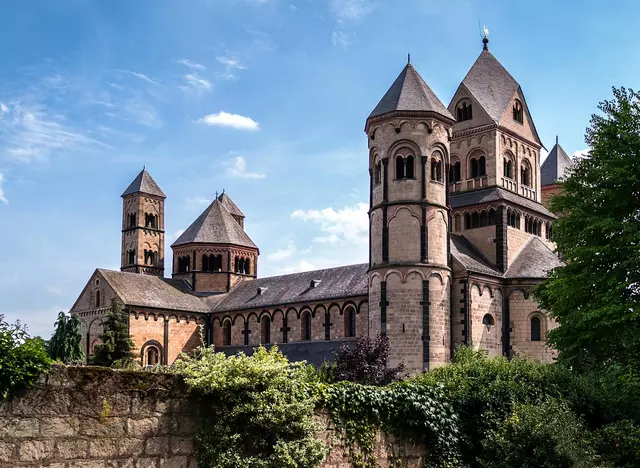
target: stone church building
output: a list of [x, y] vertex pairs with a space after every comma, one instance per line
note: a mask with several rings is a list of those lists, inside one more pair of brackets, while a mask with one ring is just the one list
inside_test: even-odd
[[174, 243], [170, 278], [165, 277], [165, 194], [144, 169], [123, 193], [121, 272], [96, 269], [70, 311], [83, 321], [85, 350], [90, 356], [102, 331], [102, 320], [113, 298], [120, 300], [129, 316], [130, 332], [143, 365], [172, 363], [180, 352], [194, 349], [200, 342], [200, 329], [206, 342], [229, 354], [262, 344], [277, 344], [289, 357], [317, 363], [331, 358], [334, 350], [359, 336], [386, 333], [391, 343], [390, 365], [404, 362], [412, 372], [425, 370], [448, 363], [456, 343], [469, 344], [487, 350], [490, 355], [526, 355], [549, 362], [555, 354], [545, 345], [546, 332], [555, 325], [530, 295], [530, 289], [546, 277], [549, 270], [561, 264], [553, 248], [551, 222], [557, 217], [546, 208], [548, 198], [559, 190], [558, 182], [572, 162], [557, 142], [540, 168], [540, 151], [543, 147], [520, 85], [489, 51], [485, 37], [482, 51], [446, 107], [409, 62], [365, 122], [370, 180], [370, 246], [368, 263], [266, 278], [258, 277], [259, 249], [244, 230], [244, 214], [226, 193], [220, 194]]

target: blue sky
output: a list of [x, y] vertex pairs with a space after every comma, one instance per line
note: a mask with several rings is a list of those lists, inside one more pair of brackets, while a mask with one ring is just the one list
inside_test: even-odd
[[367, 261], [367, 186], [368, 182], [365, 119], [406, 63], [406, 55], [446, 105], [480, 51], [479, 21], [490, 28], [490, 49], [521, 84], [543, 142], [550, 149], [557, 134], [569, 154], [584, 149], [584, 130], [599, 101], [610, 96], [611, 85], [638, 87], [640, 43], [636, 36], [640, 5], [633, 1], [602, 1], [340, 0], [95, 0], [24, 0], [0, 5], [0, 300], [0, 311], [10, 322], [20, 318], [34, 333], [49, 338], [57, 311], [69, 309], [95, 267], [119, 269], [121, 194], [144, 164], [166, 194], [167, 248], [223, 187], [246, 214], [246, 230], [260, 248], [259, 276]]

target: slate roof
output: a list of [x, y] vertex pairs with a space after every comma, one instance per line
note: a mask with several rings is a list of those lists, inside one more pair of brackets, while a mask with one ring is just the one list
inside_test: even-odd
[[172, 245], [172, 247], [188, 244], [197, 243], [231, 244], [258, 249], [257, 247], [219, 199], [215, 199], [209, 206], [187, 229]]
[[550, 250], [548, 246], [537, 237], [533, 236], [525, 245], [509, 267], [505, 274], [505, 278], [546, 278], [551, 269], [564, 265], [556, 254]]
[[467, 270], [473, 272], [494, 276], [502, 277], [503, 274], [493, 266], [480, 251], [475, 248], [468, 239], [461, 235], [451, 234], [450, 239], [451, 255]]
[[541, 166], [541, 186], [549, 185], [555, 183], [566, 175], [567, 171], [573, 167], [573, 162], [561, 146], [560, 146], [556, 138], [556, 143]]
[[173, 310], [199, 312], [208, 312], [209, 310], [205, 303], [198, 297], [192, 294], [190, 288], [184, 281], [162, 278], [155, 276], [130, 273], [101, 269], [97, 270], [126, 305]]
[[450, 204], [452, 208], [460, 208], [472, 205], [497, 201], [506, 201], [554, 219], [557, 217], [541, 204], [537, 202], [514, 193], [499, 187], [492, 187], [484, 189], [476, 190], [466, 192], [450, 193]]
[[425, 112], [432, 111], [453, 120], [453, 117], [431, 89], [409, 62], [403, 70], [378, 104], [369, 116], [369, 119], [393, 112], [398, 111], [410, 111]]
[[224, 191], [219, 195], [218, 199], [223, 205], [232, 215], [241, 217], [245, 218], [245, 215]]
[[[237, 310], [251, 308], [262, 308], [298, 302], [317, 301], [364, 295], [368, 294], [368, 279], [367, 274], [368, 264], [356, 264], [346, 266], [279, 276], [261, 278], [240, 283], [233, 289], [213, 308], [213, 312]], [[311, 287], [311, 280], [321, 280], [315, 288]], [[267, 288], [259, 295], [258, 288]]]
[[122, 197], [136, 193], [143, 193], [165, 198], [165, 195], [147, 171], [144, 168], [133, 181], [121, 196]]

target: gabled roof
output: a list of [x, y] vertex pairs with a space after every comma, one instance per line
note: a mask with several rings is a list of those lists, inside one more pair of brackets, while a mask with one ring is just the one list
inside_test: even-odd
[[[221, 300], [213, 305], [213, 312], [220, 312], [252, 308], [264, 308], [298, 302], [319, 301], [364, 295], [368, 294], [368, 264], [357, 264], [346, 266], [257, 279], [240, 283]], [[315, 287], [310, 286], [312, 280], [319, 280]], [[262, 292], [258, 295], [258, 288], [262, 288]]]
[[556, 143], [541, 166], [541, 184], [542, 186], [554, 184], [565, 176], [566, 176], [568, 170], [573, 167], [573, 162], [564, 150], [559, 144], [556, 137]]
[[450, 250], [453, 257], [468, 271], [494, 276], [502, 277], [502, 273], [493, 266], [480, 251], [475, 248], [471, 242], [462, 235], [450, 234]]
[[378, 104], [369, 116], [369, 119], [398, 111], [435, 112], [453, 121], [453, 117], [431, 89], [418, 73], [413, 66], [409, 63], [405, 67]]
[[165, 195], [147, 171], [143, 169], [125, 191], [122, 195], [122, 197], [136, 193], [142, 193], [160, 197], [166, 199]]
[[505, 274], [505, 278], [546, 278], [551, 270], [564, 264], [558, 257], [548, 246], [537, 237], [533, 236], [524, 246], [518, 255], [513, 261]]
[[555, 219], [557, 216], [552, 213], [543, 205], [533, 200], [524, 197], [499, 187], [490, 187], [490, 188], [454, 193], [450, 193], [450, 204], [453, 209], [457, 208], [496, 201], [506, 201], [530, 210]]
[[245, 217], [244, 213], [239, 209], [237, 205], [233, 202], [227, 194], [223, 191], [219, 196], [218, 199], [223, 205], [232, 215], [241, 217]]
[[253, 248], [257, 249], [257, 247], [223, 204], [217, 197], [209, 206], [172, 245], [172, 247], [186, 244], [199, 243], [230, 244]]
[[185, 281], [161, 278], [156, 276], [122, 272], [102, 269], [97, 269], [125, 305], [192, 312], [208, 312], [208, 307], [200, 298], [192, 294], [190, 289]]

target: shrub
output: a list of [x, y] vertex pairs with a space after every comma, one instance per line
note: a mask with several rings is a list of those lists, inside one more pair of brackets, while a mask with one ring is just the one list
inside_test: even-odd
[[583, 468], [599, 466], [594, 451], [591, 447], [587, 431], [569, 408], [555, 400], [551, 399], [538, 405], [515, 405], [513, 414], [496, 429], [490, 432], [483, 445], [483, 450], [480, 455], [480, 465], [489, 468]]
[[603, 427], [594, 433], [594, 446], [603, 459], [617, 467], [630, 468], [637, 467], [640, 459], [640, 426], [629, 420], [622, 420]]
[[359, 337], [352, 346], [344, 344], [335, 355], [335, 364], [331, 371], [331, 375], [334, 381], [349, 381], [369, 385], [386, 385], [399, 380], [403, 377], [405, 370], [404, 363], [392, 369], [386, 365], [390, 349], [389, 338], [385, 335], [378, 335], [375, 339], [365, 336]]
[[184, 355], [180, 357], [173, 367], [174, 372], [183, 375], [186, 383], [202, 396], [204, 401], [211, 402], [212, 412], [204, 415], [202, 429], [198, 435], [198, 466], [221, 468], [258, 468], [317, 467], [326, 455], [326, 447], [314, 437], [319, 428], [313, 419], [317, 399], [310, 380], [314, 375], [307, 370], [305, 363], [291, 363], [274, 347], [269, 351], [260, 347], [249, 357], [241, 353], [237, 356], [227, 357], [222, 353], [215, 353], [213, 347], [203, 347], [195, 357]]
[[82, 337], [80, 333], [80, 329], [81, 323], [77, 316], [72, 315], [68, 318], [64, 312], [60, 312], [56, 321], [54, 334], [47, 344], [47, 350], [51, 358], [65, 363], [82, 362], [86, 359], [81, 343]]
[[127, 315], [123, 311], [120, 303], [114, 299], [110, 309], [103, 323], [104, 329], [104, 333], [100, 336], [101, 344], [97, 345], [92, 362], [92, 364], [104, 366], [112, 366], [115, 362], [118, 368], [129, 368], [134, 358], [132, 351], [135, 346], [129, 334]]
[[25, 328], [18, 322], [12, 326], [4, 321], [4, 317], [0, 314], [0, 400], [10, 398], [19, 390], [31, 387], [41, 373], [47, 371], [52, 363], [46, 352], [44, 341], [38, 337], [33, 338], [29, 336]]

